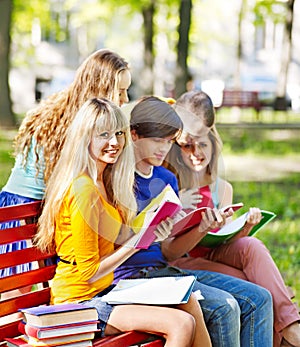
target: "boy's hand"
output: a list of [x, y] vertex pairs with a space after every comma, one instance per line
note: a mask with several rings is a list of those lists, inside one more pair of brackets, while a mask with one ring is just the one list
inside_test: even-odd
[[171, 218], [167, 218], [167, 219], [163, 221], [159, 224], [154, 232], [154, 233], [156, 237], [155, 242], [159, 242], [164, 240], [169, 237], [170, 234], [174, 224], [173, 220]]

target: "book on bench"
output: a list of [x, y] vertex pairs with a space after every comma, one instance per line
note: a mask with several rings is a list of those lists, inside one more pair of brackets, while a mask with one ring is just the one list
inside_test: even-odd
[[164, 277], [150, 278], [128, 279], [122, 279], [117, 284], [110, 292], [102, 297], [102, 300], [111, 304], [136, 304], [159, 305], [171, 305], [184, 303], [188, 302], [194, 286], [195, 280], [195, 276], [181, 276], [177, 277]]
[[89, 321], [93, 321], [98, 320], [98, 316], [97, 311], [95, 308], [75, 303], [67, 303], [69, 304], [45, 305], [23, 309], [19, 309], [23, 313], [25, 322], [31, 325], [42, 327], [57, 326], [67, 324], [77, 323]]
[[65, 324], [57, 326], [38, 327], [38, 326], [31, 325], [23, 321], [21, 321], [18, 326], [19, 332], [33, 338], [40, 339], [50, 338], [55, 337], [71, 335], [76, 333], [77, 334], [83, 333], [94, 332], [98, 331], [98, 321], [89, 321], [69, 324]]
[[95, 333], [93, 332], [89, 332], [87, 333], [78, 333], [70, 334], [66, 336], [61, 336], [53, 337], [42, 339], [38, 339], [30, 336], [24, 335], [22, 337], [28, 344], [35, 347], [52, 346], [56, 346], [72, 344], [81, 342], [85, 342], [88, 345], [91, 340], [95, 337]]
[[[198, 245], [210, 248], [215, 248], [223, 243], [228, 241], [242, 230], [245, 225], [247, 221], [248, 211], [239, 217], [235, 219], [231, 222], [227, 224], [215, 232], [208, 232], [202, 240], [200, 241]], [[276, 217], [276, 214], [270, 211], [261, 210], [262, 218], [260, 222], [252, 228], [248, 236], [253, 236], [262, 228]]]
[[[33, 347], [33, 345], [26, 342], [26, 337], [25, 339], [23, 335], [22, 336], [13, 338], [6, 338], [4, 339], [6, 343], [7, 347]], [[55, 345], [55, 346], [74, 347], [88, 347], [93, 346], [92, 341], [90, 340], [83, 340], [85, 341], [80, 341], [72, 343], [56, 344]], [[50, 346], [48, 345], [43, 345], [46, 346]]]

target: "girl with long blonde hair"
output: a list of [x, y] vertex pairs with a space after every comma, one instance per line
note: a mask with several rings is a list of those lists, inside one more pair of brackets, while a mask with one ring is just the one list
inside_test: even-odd
[[[79, 111], [69, 128], [61, 155], [48, 182], [45, 197], [45, 205], [39, 221], [39, 226], [35, 241], [37, 246], [42, 250], [55, 249], [58, 256], [58, 263], [51, 287], [51, 300], [53, 304], [76, 302], [96, 308], [98, 315], [102, 335], [109, 335], [126, 331], [137, 330], [158, 333], [166, 339], [165, 346], [174, 347], [200, 346], [200, 341], [194, 341], [195, 336], [196, 320], [201, 312], [198, 302], [193, 294], [188, 303], [172, 307], [140, 305], [110, 305], [100, 298], [113, 288], [113, 270], [137, 251], [125, 243], [115, 250], [114, 243], [118, 236], [121, 228], [129, 229], [132, 219], [136, 213], [136, 205], [134, 193], [134, 175], [135, 161], [127, 117], [123, 114], [119, 108], [106, 99], [95, 98], [86, 102]], [[156, 230], [156, 235], [160, 240], [167, 237], [173, 224], [165, 220]]]
[[[52, 95], [42, 102], [34, 109], [28, 112], [21, 125], [15, 140], [15, 164], [8, 181], [0, 193], [0, 207], [22, 204], [35, 200], [40, 200], [44, 199], [45, 184], [49, 178], [60, 156], [61, 150], [64, 144], [67, 130], [70, 124], [80, 107], [89, 99], [93, 97], [106, 97], [118, 105], [128, 102], [127, 91], [131, 83], [131, 77], [128, 64], [124, 59], [114, 52], [107, 49], [101, 49], [90, 55], [81, 65], [76, 72], [74, 80], [69, 87]], [[31, 268], [31, 263], [25, 265], [0, 271], [0, 277], [8, 276], [12, 273], [27, 271]], [[9, 252], [13, 249], [21, 249], [27, 246], [24, 241], [0, 246], [0, 253]], [[0, 224], [0, 228], [4, 229], [10, 226], [14, 226], [14, 222]], [[21, 289], [22, 292], [28, 289]], [[5, 297], [11, 295], [7, 293]]]

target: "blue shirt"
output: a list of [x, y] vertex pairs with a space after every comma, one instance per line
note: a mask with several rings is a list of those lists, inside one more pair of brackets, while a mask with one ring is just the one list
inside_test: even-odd
[[[148, 205], [150, 201], [160, 193], [169, 183], [178, 195], [178, 183], [174, 174], [165, 168], [160, 166], [161, 167], [153, 167], [153, 172], [150, 178], [143, 177], [136, 173], [135, 176], [136, 194], [136, 198], [138, 206], [138, 212], [139, 212]], [[127, 278], [132, 276], [139, 272], [143, 268], [151, 266], [156, 267], [164, 267], [169, 265], [162, 253], [160, 243], [154, 243], [147, 249], [143, 249], [133, 255], [116, 269], [114, 273], [115, 282], [123, 278]]]

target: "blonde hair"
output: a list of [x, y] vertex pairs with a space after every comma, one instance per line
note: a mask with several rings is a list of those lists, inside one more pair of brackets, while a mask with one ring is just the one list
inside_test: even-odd
[[33, 136], [36, 140], [35, 152], [37, 157], [36, 167], [39, 172], [39, 151], [42, 150], [45, 163], [44, 179], [47, 181], [60, 155], [60, 152], [65, 142], [66, 130], [79, 109], [88, 99], [96, 97], [104, 97], [119, 105], [119, 92], [118, 88], [120, 75], [120, 72], [128, 69], [128, 63], [116, 53], [106, 49], [101, 49], [90, 55], [81, 65], [77, 71], [73, 82], [69, 87], [62, 91], [53, 95], [41, 102], [37, 108], [28, 112], [21, 125], [18, 133], [15, 139], [15, 155], [21, 153], [23, 156], [23, 164], [26, 164], [29, 149]]
[[89, 148], [93, 133], [103, 131], [114, 131], [122, 129], [125, 133], [125, 144], [123, 150], [116, 163], [107, 165], [103, 173], [103, 180], [107, 193], [109, 201], [114, 207], [118, 209], [125, 224], [129, 225], [132, 219], [136, 214], [136, 201], [133, 188], [134, 184], [134, 172], [135, 164], [133, 148], [127, 117], [123, 114], [119, 108], [109, 101], [105, 99], [98, 99], [94, 98], [86, 102], [80, 109], [69, 128], [67, 134], [65, 144], [61, 152], [61, 155], [48, 182], [45, 197], [45, 205], [41, 216], [39, 219], [39, 225], [38, 232], [35, 239], [35, 243], [42, 251], [54, 249], [55, 219], [61, 207], [64, 198], [73, 180], [83, 174], [88, 175], [97, 186], [97, 179], [98, 175], [96, 163], [89, 151]]

